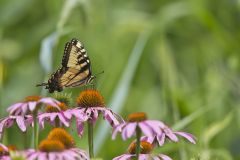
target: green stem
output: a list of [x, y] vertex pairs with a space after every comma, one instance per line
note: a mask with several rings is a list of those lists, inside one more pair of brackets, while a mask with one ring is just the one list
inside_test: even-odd
[[94, 156], [93, 147], [94, 149], [93, 144], [93, 125], [89, 120], [88, 123], [88, 138], [89, 152], [90, 158], [93, 158]]
[[137, 125], [136, 132], [136, 159], [138, 160], [139, 158], [140, 150], [140, 148], [141, 150], [140, 145], [141, 131], [139, 127]]
[[33, 115], [33, 120], [34, 124], [33, 133], [34, 137], [33, 138], [34, 144], [34, 148], [37, 149], [38, 147], [38, 129], [37, 116], [37, 112], [34, 112]]
[[27, 149], [28, 147], [27, 135], [27, 131], [25, 132], [23, 132], [23, 136], [24, 144], [24, 149]]
[[56, 118], [55, 121], [55, 127], [57, 128], [61, 127], [59, 118]]

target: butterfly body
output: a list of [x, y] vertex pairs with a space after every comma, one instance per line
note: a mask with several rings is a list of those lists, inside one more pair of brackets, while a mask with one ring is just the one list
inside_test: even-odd
[[62, 91], [64, 87], [71, 87], [82, 86], [91, 83], [95, 77], [93, 75], [92, 77], [90, 60], [81, 42], [76, 39], [72, 39], [71, 41], [66, 43], [64, 51], [64, 53], [62, 61], [62, 65], [56, 72], [52, 74], [47, 83], [43, 83], [36, 86], [45, 86], [45, 88], [49, 90], [50, 94], [51, 93], [55, 91], [61, 92]]

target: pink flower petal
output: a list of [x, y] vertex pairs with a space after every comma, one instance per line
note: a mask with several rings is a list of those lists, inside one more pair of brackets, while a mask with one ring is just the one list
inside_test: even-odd
[[196, 144], [196, 139], [192, 134], [184, 132], [173, 132], [176, 134], [181, 136], [185, 138], [189, 141], [194, 144]]
[[163, 146], [163, 145], [165, 141], [165, 133], [160, 134], [162, 135], [157, 135], [157, 140], [159, 144], [159, 146]]
[[39, 154], [38, 159], [39, 160], [47, 160], [47, 153], [42, 152], [42, 153]]
[[4, 145], [0, 143], [0, 147], [3, 149], [8, 152], [8, 148]]
[[166, 155], [162, 154], [159, 154], [158, 157], [162, 159], [160, 160], [173, 160], [171, 158]]
[[70, 112], [66, 111], [62, 111], [62, 113], [64, 116], [65, 117], [68, 119], [71, 119], [72, 118], [72, 114]]
[[164, 123], [160, 122], [162, 121], [150, 120], [146, 120], [145, 123], [147, 123], [150, 127], [151, 125], [152, 130], [156, 133], [155, 134], [159, 135], [157, 134], [162, 134], [162, 129], [160, 128], [163, 128], [165, 126]]
[[[125, 140], [128, 138], [132, 137], [136, 131], [137, 123], [135, 122], [131, 122], [129, 123], [125, 126], [124, 130], [126, 130], [126, 133]], [[125, 135], [123, 131], [122, 135]]]
[[27, 160], [36, 160], [37, 156], [38, 158], [38, 153], [34, 153], [32, 154], [27, 156]]
[[77, 132], [79, 136], [82, 136], [83, 134], [84, 129], [83, 131], [84, 127], [84, 123], [81, 121], [76, 120], [78, 121], [76, 122], [77, 124], [76, 123], [77, 127]]
[[149, 137], [153, 137], [154, 136], [153, 133], [154, 133], [152, 127], [150, 126], [146, 123], [144, 122], [146, 121], [141, 121], [143, 122], [139, 122], [138, 126], [139, 124], [139, 127], [144, 134]]
[[14, 104], [9, 107], [8, 106], [7, 112], [9, 112], [9, 114], [13, 114], [13, 111], [14, 113], [16, 109], [20, 108], [20, 106], [24, 103], [18, 103]]
[[48, 155], [49, 160], [56, 160], [56, 154], [55, 153], [51, 153], [51, 151]]
[[24, 132], [26, 131], [26, 126], [24, 121], [24, 117], [20, 116], [17, 116], [16, 118], [16, 122], [20, 129]]
[[35, 110], [37, 103], [38, 102], [32, 101], [30, 102], [28, 102], [29, 110], [31, 111]]
[[117, 126], [113, 128], [112, 139], [115, 139], [118, 132], [121, 132], [124, 125], [125, 127], [126, 123], [121, 123], [123, 124], [120, 124]]
[[114, 158], [113, 160], [132, 160], [130, 159], [134, 156], [130, 154], [124, 154], [120, 156]]
[[42, 103], [56, 107], [58, 107], [58, 104], [61, 103], [56, 100], [52, 98], [46, 97], [48, 98], [42, 98], [37, 102]]
[[173, 131], [169, 128], [164, 128], [164, 130], [163, 130], [167, 137], [171, 140], [175, 142], [179, 141], [178, 140], [177, 136], [175, 135]]
[[50, 120], [51, 122], [55, 122], [54, 121], [57, 116], [57, 114], [55, 113], [51, 113], [53, 114], [49, 114]]
[[67, 127], [69, 127], [69, 122], [67, 122], [63, 115], [64, 114], [58, 113], [58, 117], [59, 117], [61, 123], [62, 123]]
[[[28, 103], [24, 103], [21, 107], [22, 108], [18, 110], [22, 112], [21, 115], [23, 116], [27, 113], [28, 109]], [[20, 113], [18, 114], [19, 113], [15, 113], [15, 115], [20, 115]]]
[[129, 124], [125, 126], [125, 127], [127, 131], [127, 138], [134, 136], [133, 135], [136, 131], [137, 123], [129, 123]]

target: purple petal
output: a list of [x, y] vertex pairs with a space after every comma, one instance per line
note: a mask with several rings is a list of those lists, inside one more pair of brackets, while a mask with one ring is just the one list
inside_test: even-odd
[[43, 114], [38, 115], [38, 120], [40, 128], [43, 129], [44, 127], [44, 123], [45, 113], [41, 113]]
[[[87, 114], [87, 113], [84, 112], [84, 109], [73, 109], [66, 111], [68, 112], [76, 117], [76, 119], [78, 119], [80, 121], [84, 122], [88, 120], [89, 118]], [[91, 114], [91, 111], [90, 112]]]
[[139, 122], [138, 126], [139, 124], [139, 127], [144, 134], [149, 137], [153, 137], [154, 136], [153, 133], [154, 133], [152, 127], [150, 126], [146, 123], [144, 122], [146, 121], [141, 121], [143, 122]]
[[31, 111], [35, 110], [37, 103], [38, 102], [32, 101], [30, 102], [28, 102], [29, 110]]
[[157, 156], [163, 160], [172, 160], [169, 156], [162, 154], [160, 154]]
[[57, 116], [57, 114], [55, 113], [51, 113], [53, 114], [49, 114], [50, 121], [53, 122], [54, 122], [54, 121]]
[[15, 110], [19, 108], [22, 104], [25, 104], [23, 103], [18, 103], [14, 104], [7, 108], [7, 112], [9, 112], [9, 114], [13, 114], [14, 111], [15, 113]]
[[[28, 103], [26, 103], [22, 105], [20, 110], [18, 111], [22, 111], [21, 115], [25, 115], [27, 113], [28, 109]], [[18, 114], [19, 113], [15, 113], [15, 115], [20, 115], [20, 113]]]
[[77, 132], [79, 136], [82, 136], [83, 135], [84, 127], [84, 123], [81, 121], [76, 120], [78, 121], [76, 122], [77, 124], [76, 123], [77, 127]]
[[139, 156], [139, 160], [150, 160], [151, 159], [151, 155], [149, 154], [140, 154]]
[[119, 122], [115, 117], [111, 111], [106, 111], [104, 114], [104, 118], [109, 122], [111, 126], [115, 126], [119, 124]]
[[40, 155], [39, 153], [38, 160], [47, 160], [47, 153], [41, 153]]
[[38, 158], [39, 153], [35, 152], [32, 154], [27, 156], [27, 160], [36, 160], [37, 156]]
[[61, 122], [67, 127], [69, 127], [69, 122], [67, 121], [66, 120], [63, 115], [64, 114], [58, 113], [58, 116]]
[[89, 117], [91, 120], [90, 121], [94, 124], [95, 124], [97, 119], [99, 115], [97, 110], [93, 109], [92, 112]]
[[51, 152], [48, 154], [49, 160], [56, 160], [56, 154], [53, 153], [53, 155]]
[[121, 123], [123, 124], [120, 124], [117, 126], [113, 128], [112, 139], [115, 139], [117, 134], [117, 133], [122, 131], [122, 127], [126, 125], [126, 123]]
[[185, 138], [189, 141], [194, 144], [196, 144], [196, 139], [192, 134], [184, 132], [173, 132], [176, 134], [181, 136]]
[[5, 125], [5, 124], [8, 120], [10, 118], [6, 117], [8, 118], [4, 118], [0, 120], [0, 133], [2, 133], [4, 129]]
[[143, 136], [139, 139], [142, 141], [146, 141], [152, 144], [154, 143], [155, 137], [151, 137]]
[[179, 141], [178, 140], [178, 138], [177, 137], [171, 129], [166, 127], [167, 128], [163, 128], [165, 129], [163, 130], [167, 137], [171, 140], [175, 142]]
[[64, 116], [65, 117], [68, 119], [71, 119], [72, 118], [72, 114], [71, 113], [67, 111], [63, 111], [62, 113]]
[[6, 151], [8, 151], [8, 148], [4, 145], [0, 143], [0, 148], [1, 146], [3, 150], [4, 149]]
[[116, 157], [112, 160], [130, 160], [132, 156], [131, 154], [125, 154], [121, 155], [117, 157]]
[[162, 121], [150, 120], [146, 120], [145, 123], [147, 123], [150, 127], [151, 125], [152, 130], [156, 133], [155, 134], [159, 135], [157, 134], [162, 134], [162, 128], [166, 127], [165, 126], [164, 123], [160, 122]]
[[[124, 139], [125, 137], [125, 140], [128, 138], [132, 137], [136, 130], [137, 124], [136, 122], [132, 122], [134, 123], [129, 123], [125, 126], [123, 130], [126, 130], [122, 132], [122, 135], [126, 135], [122, 138]], [[124, 133], [125, 132], [127, 133]]]
[[39, 100], [39, 103], [42, 103], [53, 106], [58, 107], [58, 104], [61, 103], [56, 100], [52, 98], [48, 98], [50, 97], [46, 98], [43, 98]]
[[157, 136], [157, 140], [159, 144], [159, 146], [163, 146], [163, 145], [165, 141], [165, 133], [161, 133], [163, 134]]
[[16, 118], [16, 122], [20, 129], [24, 132], [26, 131], [26, 126], [24, 121], [24, 117], [20, 116], [17, 116]]

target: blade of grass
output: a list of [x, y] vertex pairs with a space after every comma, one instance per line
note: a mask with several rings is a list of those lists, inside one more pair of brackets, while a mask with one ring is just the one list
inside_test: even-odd
[[[150, 31], [143, 31], [139, 36], [132, 51], [128, 60], [128, 62], [124, 70], [120, 80], [116, 88], [111, 100], [109, 104], [113, 111], [119, 113], [123, 107], [124, 104], [128, 94], [130, 87], [130, 85], [132, 81], [136, 70], [140, 59], [146, 44], [148, 40], [150, 35]], [[99, 151], [104, 142], [106, 138], [106, 134], [109, 129], [109, 126], [104, 122], [102, 123], [101, 123], [96, 133], [97, 137], [95, 137], [95, 149], [96, 153]]]
[[210, 125], [203, 133], [203, 141], [207, 146], [209, 142], [217, 135], [223, 130], [230, 124], [231, 124], [231, 122], [233, 118], [233, 113], [231, 110], [230, 113], [229, 113], [225, 116], [223, 120], [216, 122]]

